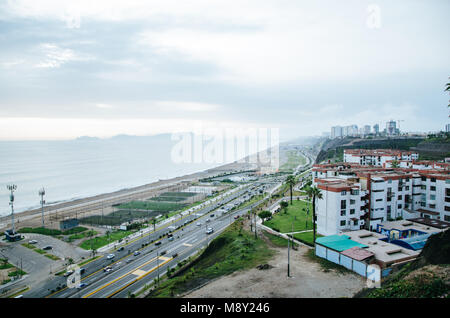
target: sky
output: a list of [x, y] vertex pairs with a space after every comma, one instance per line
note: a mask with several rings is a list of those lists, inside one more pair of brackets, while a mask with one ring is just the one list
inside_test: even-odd
[[276, 1], [254, 0], [226, 1], [206, 0], [198, 1], [38, 0], [0, 1], [0, 140], [70, 139], [82, 136], [108, 137], [120, 134], [148, 135], [178, 131], [192, 131], [195, 127], [246, 128], [279, 128], [281, 140], [304, 136], [319, 135], [335, 125], [379, 125], [383, 128], [388, 120], [399, 120], [403, 131], [441, 131], [449, 121], [447, 108], [449, 96], [443, 91], [450, 75], [450, 43], [448, 39], [450, 2], [446, 0], [423, 1], [419, 0], [372, 1], [358, 0]]

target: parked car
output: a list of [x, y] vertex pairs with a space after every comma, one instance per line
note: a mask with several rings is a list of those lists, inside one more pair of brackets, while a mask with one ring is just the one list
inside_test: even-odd
[[195, 225], [200, 226], [203, 224], [200, 222], [199, 222]]
[[118, 249], [119, 252], [124, 250], [124, 247], [123, 246]]
[[78, 288], [82, 288], [88, 285], [86, 284], [88, 283], [81, 283], [76, 287]]
[[29, 244], [34, 244], [38, 243], [37, 240], [31, 240], [30, 239]]
[[158, 245], [161, 245], [161, 241], [159, 241], [155, 243], [156, 247]]
[[166, 253], [166, 251], [163, 251], [159, 254], [161, 255], [165, 255]]
[[107, 259], [112, 259], [116, 256], [113, 254], [108, 254], [107, 257]]
[[168, 241], [173, 241], [174, 240], [173, 236], [172, 236], [168, 238]]
[[63, 276], [66, 277], [71, 275], [71, 273], [72, 275], [74, 271], [72, 270], [68, 270], [70, 271], [66, 271], [66, 274], [65, 272]]
[[49, 246], [45, 246], [41, 249], [46, 250], [51, 250], [52, 248], [52, 246], [48, 245]]
[[131, 258], [127, 259], [126, 262], [127, 264], [133, 261], [133, 259]]
[[135, 251], [133, 255], [136, 256], [140, 255], [141, 253], [139, 251]]
[[80, 268], [80, 274], [86, 273], [84, 272], [86, 271], [85, 268]]
[[211, 213], [210, 217], [214, 217], [216, 215], [212, 214]]

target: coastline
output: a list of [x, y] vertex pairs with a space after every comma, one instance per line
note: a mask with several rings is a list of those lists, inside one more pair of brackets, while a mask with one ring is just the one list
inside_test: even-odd
[[[59, 218], [63, 219], [69, 217], [73, 214], [84, 213], [84, 215], [101, 210], [107, 213], [111, 212], [111, 205], [123, 201], [156, 195], [159, 192], [171, 190], [182, 187], [184, 182], [194, 182], [200, 179], [213, 176], [222, 172], [226, 172], [240, 170], [245, 170], [249, 164], [245, 162], [234, 162], [205, 170], [164, 180], [161, 180], [138, 186], [119, 190], [78, 199], [65, 201], [44, 207], [44, 214], [45, 218], [51, 218], [51, 213], [56, 214], [56, 220]], [[41, 219], [41, 208], [30, 209], [20, 212], [14, 213], [16, 227], [22, 227], [39, 223]], [[3, 231], [10, 227], [11, 223], [11, 214], [0, 217], [0, 230]]]

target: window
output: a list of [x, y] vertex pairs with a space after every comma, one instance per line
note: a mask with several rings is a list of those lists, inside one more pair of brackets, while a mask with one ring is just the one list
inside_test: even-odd
[[341, 195], [346, 195], [346, 191], [344, 190], [345, 191], [341, 191]]
[[434, 204], [429, 204], [429, 208], [434, 209], [436, 208], [436, 205]]
[[436, 195], [430, 195], [430, 200], [435, 200], [436, 199]]
[[376, 202], [382, 201], [382, 199], [376, 199]]
[[355, 214], [355, 209], [350, 209], [350, 214]]
[[353, 195], [359, 195], [359, 190], [352, 190], [351, 193]]
[[399, 204], [398, 207], [398, 209], [401, 209], [402, 208], [402, 204]]
[[357, 201], [353, 200], [350, 200], [350, 205], [356, 204], [354, 203]]
[[448, 184], [450, 184], [450, 179], [446, 179], [445, 183]]
[[426, 185], [421, 185], [421, 189], [424, 190], [426, 190]]
[[392, 179], [388, 179], [388, 184], [391, 184], [392, 183]]
[[436, 191], [436, 187], [434, 186], [430, 186], [430, 191]]
[[340, 212], [341, 216], [345, 216], [346, 214], [346, 210], [341, 210], [341, 214]]
[[423, 176], [421, 178], [422, 181], [427, 181], [427, 178]]
[[431, 182], [436, 182], [436, 178], [431, 178]]
[[398, 195], [398, 200], [402, 200], [402, 195]]
[[340, 221], [340, 226], [345, 226], [346, 225], [346, 221], [345, 220], [341, 220], [343, 221]]
[[409, 191], [410, 190], [410, 186], [406, 186], [406, 191]]
[[346, 209], [346, 200], [341, 200], [341, 209]]
[[448, 215], [444, 215], [444, 220], [446, 221], [450, 221], [450, 216]]

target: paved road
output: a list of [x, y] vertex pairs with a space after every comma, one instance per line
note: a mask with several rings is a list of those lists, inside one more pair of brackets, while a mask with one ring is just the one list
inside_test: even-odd
[[[169, 232], [169, 228], [165, 227], [143, 236], [129, 243], [122, 252], [115, 252], [116, 256], [112, 261], [103, 256], [97, 260], [83, 266], [87, 270], [82, 276], [82, 282], [89, 284], [82, 291], [77, 291], [69, 288], [64, 287], [67, 278], [61, 277], [54, 277], [50, 278], [32, 290], [24, 294], [24, 297], [68, 297], [80, 294], [80, 292], [85, 296], [85, 290], [90, 290], [89, 288], [93, 283], [100, 284], [105, 281], [111, 281], [126, 273], [126, 269], [141, 270], [147, 272], [155, 263], [151, 263], [145, 264], [151, 259], [148, 257], [156, 257], [152, 253], [156, 253], [154, 242], [161, 240], [163, 235]], [[247, 190], [243, 189], [217, 202], [198, 211], [194, 214], [186, 216], [172, 224], [170, 226], [174, 228], [186, 226], [176, 232], [183, 234], [182, 237], [186, 238], [188, 233], [194, 229], [197, 225], [185, 223], [192, 222], [199, 217], [205, 216], [213, 210], [243, 195]], [[110, 274], [103, 272], [103, 268], [109, 265], [113, 266], [114, 270]], [[132, 256], [132, 253], [138, 249], [142, 253], [137, 257]], [[129, 264], [125, 263], [129, 257], [137, 259]], [[197, 227], [195, 231], [206, 235], [203, 228], [200, 232]], [[168, 259], [160, 258], [161, 264]], [[50, 293], [59, 287], [61, 288], [59, 291]], [[149, 244], [146, 247], [142, 244]], [[142, 270], [138, 267], [142, 265]], [[102, 288], [106, 291], [110, 289]], [[120, 280], [121, 284], [124, 281]]]

